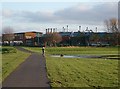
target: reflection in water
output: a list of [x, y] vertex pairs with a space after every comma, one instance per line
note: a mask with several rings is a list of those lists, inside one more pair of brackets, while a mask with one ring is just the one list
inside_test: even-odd
[[59, 55], [51, 55], [51, 57], [57, 57], [70, 58], [97, 58], [110, 59], [115, 59], [119, 60], [119, 59], [118, 55], [103, 55], [99, 56], [93, 55], [83, 55], [79, 56], [71, 55], [61, 55], [63, 56]]
[[80, 56], [70, 55], [63, 55], [65, 56], [57, 55], [51, 55], [51, 57], [58, 57], [71, 58], [100, 58], [102, 56], [96, 56], [86, 55], [82, 56], [84, 55]]

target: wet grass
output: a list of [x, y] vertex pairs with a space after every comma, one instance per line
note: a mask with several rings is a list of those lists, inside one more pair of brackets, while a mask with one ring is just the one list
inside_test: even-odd
[[[55, 54], [60, 55], [58, 54], [77, 55], [111, 55], [115, 54], [114, 55], [118, 54], [118, 48], [116, 47], [79, 47], [53, 47], [51, 48], [46, 48], [46, 64], [47, 68], [48, 76], [51, 82], [51, 86], [54, 88], [55, 87], [91, 87], [95, 88], [106, 87], [118, 87], [118, 60], [108, 60], [101, 58], [103, 59], [83, 58], [66, 58], [60, 57], [56, 58], [49, 56]], [[41, 51], [40, 48], [31, 48], [29, 49], [33, 50], [37, 52], [39, 52]]]
[[33, 52], [42, 53], [42, 47], [22, 47]]
[[[116, 54], [114, 55], [118, 54], [118, 48], [116, 47], [47, 47], [46, 49], [45, 47], [45, 52], [48, 54], [54, 55], [58, 55], [62, 54], [67, 55], [111, 55], [109, 54], [113, 55]], [[35, 52], [41, 53], [42, 52], [41, 48], [42, 49], [41, 47], [22, 47], [24, 48], [32, 51]]]
[[118, 86], [118, 60], [107, 60], [103, 59], [81, 58], [80, 59], [74, 58], [62, 58], [64, 57], [59, 58], [55, 58], [48, 56], [51, 54], [64, 54], [71, 55], [106, 55], [117, 54], [118, 52], [118, 48], [114, 47], [102, 47], [104, 48], [97, 47], [99, 48], [93, 47], [79, 47], [67, 48], [61, 47], [63, 48], [48, 48], [47, 47], [46, 52], [48, 55], [46, 55], [47, 69], [49, 78], [51, 81], [51, 86], [54, 87], [92, 87], [96, 88], [101, 87], [114, 87]]
[[90, 59], [80, 58], [82, 59], [73, 58], [75, 59], [69, 58], [71, 59], [65, 58], [54, 58], [47, 56], [46, 58], [48, 75], [50, 80], [51, 80], [51, 86], [54, 87], [114, 87], [118, 86], [118, 60], [110, 60]]
[[57, 55], [61, 54], [68, 55], [105, 55], [112, 54], [110, 55], [117, 54], [118, 54], [118, 48], [116, 47], [70, 47], [64, 48], [66, 47], [60, 47], [62, 48], [56, 47], [57, 48], [51, 47], [53, 48], [48, 48], [45, 50], [49, 53], [47, 54]]
[[2, 47], [4, 48], [8, 49], [7, 48], [14, 50], [16, 50], [16, 52], [12, 51], [14, 52], [9, 52], [2, 54], [2, 61], [1, 59], [2, 65], [2, 81], [4, 81], [4, 80], [10, 73], [16, 69], [17, 66], [18, 68], [18, 65], [22, 63], [24, 60], [25, 62], [25, 60], [30, 54], [19, 51], [16, 49], [12, 47]]

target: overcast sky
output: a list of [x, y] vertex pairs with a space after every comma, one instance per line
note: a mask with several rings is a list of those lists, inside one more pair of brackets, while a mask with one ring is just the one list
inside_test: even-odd
[[62, 31], [62, 27], [68, 25], [69, 27], [69, 31], [78, 31], [78, 26], [82, 26], [82, 31], [86, 29], [86, 27], [88, 27], [94, 31], [95, 31], [95, 27], [98, 27], [98, 31], [105, 31], [104, 20], [112, 18], [117, 18], [118, 16], [118, 2], [3, 2], [1, 8], [2, 6], [2, 13], [0, 17], [1, 20], [2, 18], [2, 22], [0, 19], [0, 23], [2, 24], [2, 27], [9, 26], [13, 27], [15, 31], [15, 32], [32, 31], [36, 31], [45, 32], [45, 29], [48, 28], [55, 27], [53, 28], [58, 28], [58, 31]]

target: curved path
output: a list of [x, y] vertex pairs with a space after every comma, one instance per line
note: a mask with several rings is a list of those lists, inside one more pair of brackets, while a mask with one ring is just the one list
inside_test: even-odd
[[7, 87], [27, 87], [25, 88], [29, 87], [33, 87], [33, 89], [35, 89], [35, 87], [41, 89], [40, 87], [44, 87], [45, 88], [50, 89], [49, 81], [47, 77], [46, 66], [45, 58], [40, 54], [32, 52], [22, 48], [18, 47], [15, 47], [19, 50], [30, 53], [32, 54], [18, 67], [8, 76], [2, 84], [3, 88], [1, 89], [5, 89]]

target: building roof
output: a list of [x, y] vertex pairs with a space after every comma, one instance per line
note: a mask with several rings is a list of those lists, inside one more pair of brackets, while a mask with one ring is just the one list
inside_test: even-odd
[[[17, 33], [13, 33], [16, 34], [20, 34], [29, 33], [30, 32], [19, 32]], [[42, 32], [30, 31], [31, 34], [32, 33], [39, 33], [44, 34]]]
[[72, 32], [60, 32], [58, 33], [62, 36], [71, 36], [72, 34]]

